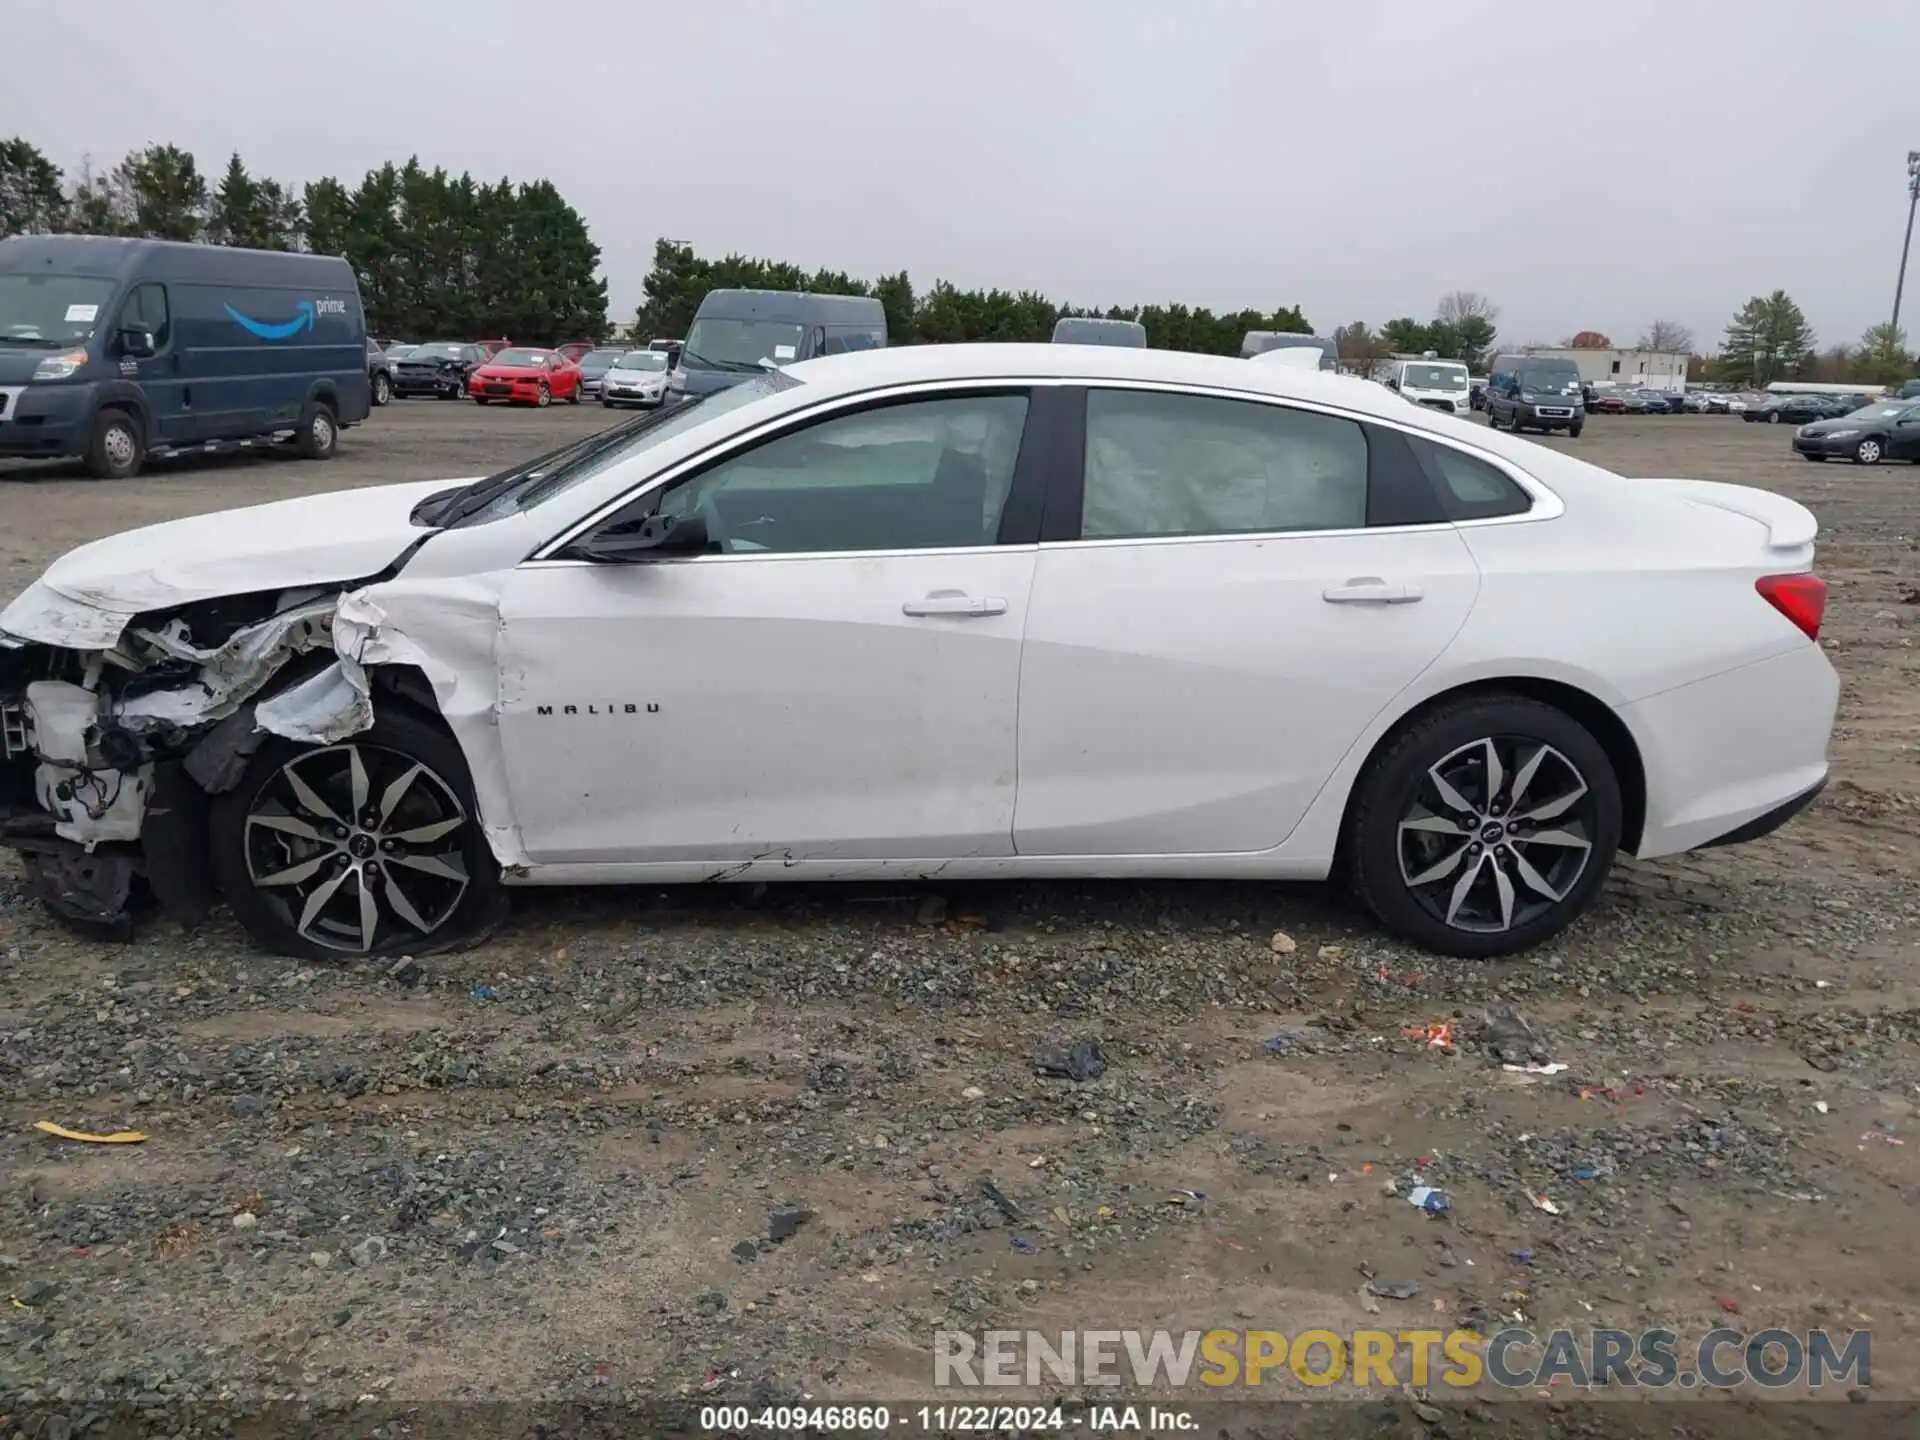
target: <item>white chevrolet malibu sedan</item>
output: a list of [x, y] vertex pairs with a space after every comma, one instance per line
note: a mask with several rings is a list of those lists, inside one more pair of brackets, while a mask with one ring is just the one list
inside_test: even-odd
[[261, 945], [302, 957], [423, 951], [485, 933], [512, 885], [1063, 876], [1347, 879], [1384, 927], [1424, 948], [1468, 958], [1517, 951], [1555, 934], [1590, 904], [1619, 851], [1651, 858], [1768, 834], [1824, 785], [1839, 683], [1817, 643], [1827, 587], [1812, 571], [1816, 521], [1802, 505], [1758, 489], [1680, 479], [1624, 479], [1567, 455], [1408, 404], [1372, 383], [1299, 368], [1134, 348], [983, 345], [897, 349], [808, 361], [626, 424], [490, 477], [355, 490], [162, 524], [75, 549], [0, 613], [0, 838], [24, 854], [48, 903], [78, 920], [121, 922], [140, 887], [189, 923], [220, 894]]

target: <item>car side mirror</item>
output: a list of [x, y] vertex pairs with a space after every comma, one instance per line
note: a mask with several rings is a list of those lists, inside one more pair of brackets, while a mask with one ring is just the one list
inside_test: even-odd
[[679, 556], [707, 553], [713, 548], [704, 518], [698, 514], [679, 518], [662, 516], [656, 512], [642, 518], [630, 528], [600, 532], [573, 549], [582, 557], [595, 562], [613, 564], [635, 564]]
[[155, 338], [151, 332], [135, 327], [124, 327], [118, 333], [118, 343], [122, 353], [132, 358], [150, 358], [156, 353]]

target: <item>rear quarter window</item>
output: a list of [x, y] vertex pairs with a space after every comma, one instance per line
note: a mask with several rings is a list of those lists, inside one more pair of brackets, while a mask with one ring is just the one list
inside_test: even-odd
[[1521, 486], [1497, 466], [1465, 452], [1424, 439], [1409, 437], [1409, 441], [1436, 494], [1443, 515], [1450, 521], [1496, 518], [1529, 513], [1533, 500]]

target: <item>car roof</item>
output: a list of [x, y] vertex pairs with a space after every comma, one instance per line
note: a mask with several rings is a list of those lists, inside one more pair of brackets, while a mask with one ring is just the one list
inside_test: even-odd
[[1345, 409], [1401, 419], [1408, 406], [1369, 380], [1327, 372], [1258, 364], [1236, 357], [1131, 347], [1050, 343], [977, 343], [901, 347], [853, 352], [799, 362], [782, 368], [821, 395], [941, 380], [1059, 380], [1095, 383], [1105, 380], [1200, 386], [1319, 401]]

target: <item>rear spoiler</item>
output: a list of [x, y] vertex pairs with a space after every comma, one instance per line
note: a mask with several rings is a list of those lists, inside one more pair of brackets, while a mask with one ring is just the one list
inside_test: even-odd
[[1768, 549], [1795, 552], [1813, 543], [1818, 533], [1818, 520], [1808, 508], [1786, 497], [1757, 488], [1727, 483], [1684, 479], [1632, 480], [1634, 485], [1659, 485], [1681, 498], [1743, 516], [1764, 525], [1768, 531]]

